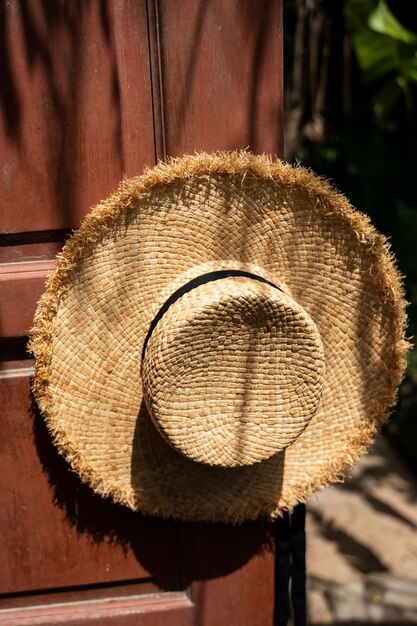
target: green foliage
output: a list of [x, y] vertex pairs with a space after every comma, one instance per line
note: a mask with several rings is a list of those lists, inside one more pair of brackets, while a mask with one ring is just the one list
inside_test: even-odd
[[376, 8], [370, 13], [368, 20], [368, 27], [375, 32], [388, 36], [396, 40], [404, 42], [406, 44], [417, 44], [417, 36], [413, 33], [402, 26], [390, 11], [385, 1], [380, 0]]
[[363, 80], [368, 83], [380, 82], [373, 96], [373, 103], [374, 113], [381, 118], [387, 116], [394, 108], [397, 103], [402, 99], [409, 113], [413, 110], [414, 96], [410, 87], [417, 84], [417, 35], [403, 26], [392, 13], [384, 0], [345, 0], [344, 9], [346, 21], [350, 33]]
[[[417, 337], [417, 188], [415, 171], [417, 162], [417, 116], [413, 114], [417, 97], [417, 34], [405, 27], [392, 12], [398, 9], [398, 0], [329, 0], [330, 4], [338, 2], [345, 20], [332, 23], [331, 69], [322, 114], [326, 133], [318, 140], [305, 136], [296, 151], [296, 158], [321, 174], [333, 180], [359, 210], [368, 213], [379, 230], [389, 237], [400, 270], [405, 276], [406, 296], [410, 304], [408, 309], [409, 323], [408, 336]], [[410, 353], [406, 377], [400, 390], [399, 403], [389, 425], [390, 432], [397, 437], [409, 459], [417, 466], [417, 345]], [[308, 9], [307, 0], [292, 0], [293, 10]], [[314, 12], [321, 10], [329, 16], [329, 5], [317, 2], [314, 6]], [[354, 56], [347, 55], [344, 43], [347, 30]], [[290, 64], [296, 61], [291, 52], [284, 57]], [[403, 0], [402, 15], [407, 17], [408, 5]], [[288, 35], [285, 45], [289, 47], [291, 39]], [[290, 76], [290, 67], [286, 67], [286, 74]], [[304, 117], [309, 113], [306, 106]], [[413, 7], [410, 1], [410, 14]]]
[[[353, 106], [347, 120], [346, 147], [346, 189], [354, 204], [368, 213], [380, 229], [389, 236], [401, 270], [406, 278], [407, 297], [409, 301], [409, 335], [415, 336], [417, 332], [417, 194], [415, 182], [415, 164], [417, 160], [417, 127], [412, 115], [416, 97], [417, 71], [417, 35], [406, 28], [397, 20], [384, 0], [344, 0], [344, 12], [362, 80], [354, 85]], [[396, 413], [389, 423], [389, 430], [401, 443], [410, 460], [417, 466], [416, 444], [417, 440], [417, 349], [415, 346], [409, 357], [407, 374], [401, 389]], [[365, 104], [369, 100], [371, 107]]]

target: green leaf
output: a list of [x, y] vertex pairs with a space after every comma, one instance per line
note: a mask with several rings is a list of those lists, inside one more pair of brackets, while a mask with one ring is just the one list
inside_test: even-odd
[[353, 42], [359, 65], [363, 73], [364, 80], [370, 82], [397, 70], [399, 62], [397, 46], [397, 42], [382, 35], [380, 35], [368, 30], [364, 30], [353, 35]]
[[381, 0], [375, 10], [369, 15], [368, 24], [369, 28], [374, 31], [392, 38], [407, 44], [413, 44], [417, 43], [417, 35], [413, 33], [401, 25], [401, 24], [391, 12], [385, 1]]

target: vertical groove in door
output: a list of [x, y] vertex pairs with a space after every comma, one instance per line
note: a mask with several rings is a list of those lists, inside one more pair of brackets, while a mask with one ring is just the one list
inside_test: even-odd
[[158, 0], [147, 0], [146, 5], [148, 28], [148, 42], [149, 48], [150, 70], [154, 132], [155, 150], [155, 161], [166, 158], [165, 118], [164, 111], [164, 99], [163, 78], [161, 54], [161, 43], [159, 13], [160, 9]]

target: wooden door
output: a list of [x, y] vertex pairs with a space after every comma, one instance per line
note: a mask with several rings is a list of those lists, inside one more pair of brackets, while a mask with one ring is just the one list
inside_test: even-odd
[[282, 92], [281, 49], [281, 8], [279, 0], [7, 0], [0, 0], [0, 246], [0, 399], [0, 528], [1, 544], [0, 593], [0, 625], [145, 625], [264, 626], [272, 623], [274, 575], [273, 526], [262, 521], [235, 527], [212, 524], [188, 524], [143, 517], [94, 496], [56, 453], [30, 395], [31, 362], [26, 351], [26, 337], [45, 278], [62, 243], [92, 205], [112, 192], [123, 175], [132, 176], [162, 157], [200, 150], [250, 148], [256, 152], [281, 153]]

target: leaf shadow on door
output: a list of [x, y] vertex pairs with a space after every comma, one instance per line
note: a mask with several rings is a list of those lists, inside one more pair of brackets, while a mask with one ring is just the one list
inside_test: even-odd
[[[0, 57], [3, 65], [0, 74], [0, 119], [4, 156], [12, 173], [15, 190], [23, 186], [26, 215], [22, 228], [32, 230], [36, 220], [43, 218], [42, 231], [49, 210], [54, 228], [63, 229], [76, 227], [88, 204], [97, 201], [116, 185], [124, 168], [123, 137], [119, 67], [110, 3], [100, 0], [91, 3], [75, 0], [69, 3], [44, 0], [29, 2], [19, 0], [13, 3], [3, 2], [0, 11]], [[108, 181], [107, 185], [97, 177], [99, 189], [94, 190], [96, 171], [100, 171], [102, 180]], [[111, 155], [107, 160], [99, 155], [108, 148]]]

